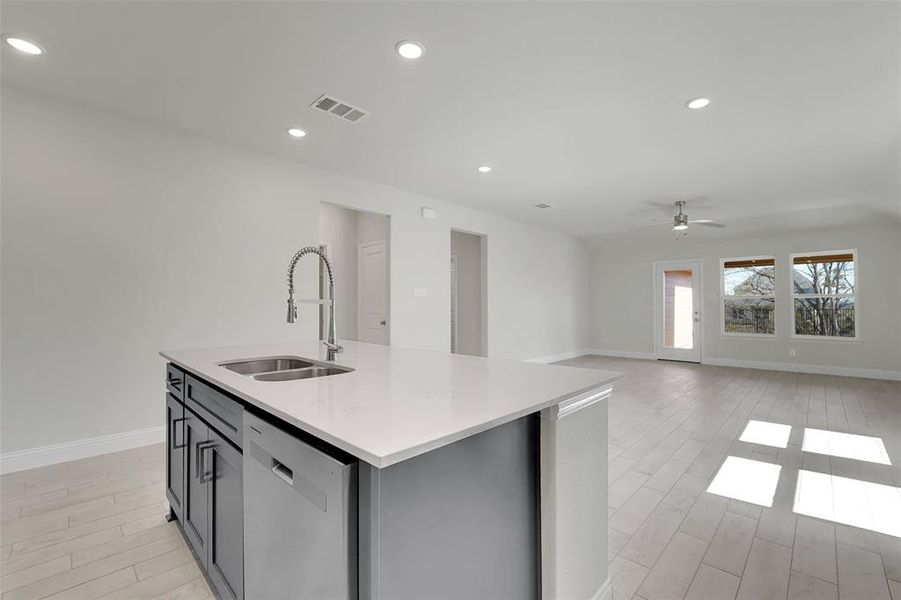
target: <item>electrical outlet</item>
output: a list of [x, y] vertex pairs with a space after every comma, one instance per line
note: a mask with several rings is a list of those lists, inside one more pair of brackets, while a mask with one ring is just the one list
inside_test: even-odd
[[796, 349], [794, 348], [790, 348], [788, 351], [790, 357], [795, 357], [796, 355]]

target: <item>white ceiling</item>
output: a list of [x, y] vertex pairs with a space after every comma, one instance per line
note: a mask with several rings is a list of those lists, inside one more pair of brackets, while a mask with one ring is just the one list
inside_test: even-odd
[[[3, 1], [2, 31], [30, 38], [46, 47], [44, 57], [25, 57], [3, 48], [2, 82], [153, 121], [214, 139], [576, 234], [596, 234], [628, 230], [670, 217], [668, 209], [647, 212], [648, 203], [703, 197], [709, 206], [687, 210], [692, 217], [730, 220], [818, 207], [855, 205], [899, 215], [901, 4], [894, 2], [661, 2], [584, 3], [440, 2], [393, 3]], [[356, 125], [307, 108], [325, 92], [372, 112]], [[424, 42], [427, 54], [417, 62], [402, 61], [394, 52], [395, 42], [409, 37]], [[701, 112], [685, 109], [685, 100], [708, 95], [713, 103]], [[310, 135], [297, 142], [283, 132], [289, 126], [304, 127]], [[543, 201], [560, 207], [542, 212], [531, 206]], [[492, 164], [494, 172], [480, 176], [475, 166]]]

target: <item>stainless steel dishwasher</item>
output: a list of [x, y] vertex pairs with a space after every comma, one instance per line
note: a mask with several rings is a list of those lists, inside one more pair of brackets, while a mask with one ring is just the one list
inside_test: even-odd
[[250, 600], [331, 600], [356, 599], [358, 594], [357, 523], [357, 463], [351, 458], [304, 442], [290, 433], [247, 412], [244, 423], [244, 541], [245, 599]]

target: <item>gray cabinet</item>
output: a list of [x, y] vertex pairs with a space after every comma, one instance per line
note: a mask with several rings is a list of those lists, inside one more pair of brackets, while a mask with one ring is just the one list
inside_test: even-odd
[[243, 459], [241, 454], [223, 437], [210, 428], [208, 457], [210, 474], [206, 484], [208, 488], [207, 572], [223, 600], [242, 600], [244, 587], [243, 498]]
[[166, 496], [173, 514], [181, 522], [183, 518], [183, 505], [185, 477], [184, 464], [185, 433], [184, 422], [185, 407], [171, 394], [167, 392], [166, 397], [166, 413], [167, 417], [166, 440], [167, 445], [166, 462]]
[[209, 494], [204, 475], [207, 467], [203, 463], [210, 445], [210, 429], [202, 420], [191, 411], [186, 408], [184, 426], [185, 433], [184, 464], [185, 477], [182, 528], [194, 551], [205, 567], [207, 566], [208, 544]]
[[206, 571], [219, 597], [224, 600], [244, 600], [243, 463], [240, 431], [243, 418], [243, 406], [219, 390], [169, 365], [167, 369], [166, 387], [167, 435], [166, 490], [172, 513], [178, 520], [191, 547]]
[[242, 405], [218, 390], [190, 375], [186, 375], [185, 406], [192, 411], [224, 437], [240, 448], [242, 444], [242, 435], [243, 409]]

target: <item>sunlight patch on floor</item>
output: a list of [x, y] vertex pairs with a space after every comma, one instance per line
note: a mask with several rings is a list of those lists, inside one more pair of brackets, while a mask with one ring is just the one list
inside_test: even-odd
[[802, 451], [858, 460], [887, 465], [892, 465], [883, 442], [882, 438], [808, 428], [805, 428], [802, 446]]
[[782, 467], [776, 464], [746, 459], [733, 456], [728, 456], [707, 489], [709, 493], [743, 501], [766, 507], [772, 507], [774, 496]]
[[745, 442], [759, 444], [779, 448], [787, 448], [790, 435], [792, 429], [790, 425], [762, 421], [750, 420], [747, 425], [739, 440]]
[[901, 538], [901, 488], [804, 470], [799, 470], [793, 509], [796, 513], [865, 529]]

